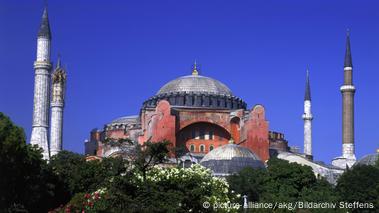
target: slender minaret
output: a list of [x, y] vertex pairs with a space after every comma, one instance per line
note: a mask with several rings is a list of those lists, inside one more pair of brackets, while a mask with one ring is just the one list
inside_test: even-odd
[[50, 139], [50, 155], [53, 156], [57, 154], [58, 152], [62, 150], [62, 141], [63, 119], [63, 111], [65, 100], [66, 72], [61, 66], [60, 56], [58, 56], [58, 60], [57, 65], [53, 74], [52, 75], [52, 85], [51, 116]]
[[348, 30], [346, 41], [346, 48], [344, 64], [344, 83], [341, 87], [340, 90], [342, 94], [343, 106], [343, 111], [342, 115], [343, 119], [342, 130], [342, 156], [338, 157], [333, 160], [332, 164], [341, 168], [351, 167], [355, 163], [356, 159], [355, 155], [354, 138], [354, 101], [355, 87], [353, 84], [353, 69], [351, 52], [350, 43], [350, 34]]
[[353, 84], [353, 69], [351, 52], [350, 43], [350, 34], [348, 30], [347, 34], [345, 59], [344, 64], [344, 83], [341, 87], [340, 90], [342, 94], [343, 104], [343, 135], [342, 133], [343, 139], [343, 156], [344, 158], [356, 160], [354, 146], [354, 100], [355, 88]]
[[37, 45], [37, 58], [34, 64], [35, 73], [34, 96], [33, 122], [32, 127], [32, 131], [30, 143], [38, 145], [39, 147], [43, 149], [43, 159], [49, 159], [49, 146], [48, 139], [49, 117], [49, 101], [50, 97], [49, 93], [50, 87], [50, 69], [51, 71], [50, 55], [51, 35], [48, 17], [47, 8], [45, 8], [43, 13], [42, 20], [38, 34]]
[[302, 117], [304, 121], [304, 153], [307, 158], [311, 160], [313, 160], [312, 149], [312, 122], [313, 116], [311, 110], [311, 94], [310, 87], [309, 74], [309, 70], [307, 69], [306, 85], [305, 89], [304, 104], [304, 112]]

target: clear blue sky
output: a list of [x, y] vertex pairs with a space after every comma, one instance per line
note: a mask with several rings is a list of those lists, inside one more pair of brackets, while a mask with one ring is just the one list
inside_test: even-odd
[[[327, 162], [341, 154], [342, 99], [339, 89], [343, 80], [343, 64], [346, 28], [351, 28], [351, 40], [354, 69], [354, 83], [356, 87], [356, 153], [358, 157], [375, 151], [379, 146], [378, 116], [379, 110], [378, 85], [379, 73], [379, 24], [379, 1], [301, 1], [250, 0], [242, 1], [176, 1], [90, 1], [67, 0], [63, 1], [49, 1], [49, 14], [52, 33], [52, 55], [54, 63], [59, 52], [68, 69], [68, 78], [66, 104], [64, 115], [64, 149], [82, 153], [84, 149], [84, 142], [92, 128], [99, 127], [119, 116], [138, 114], [142, 102], [156, 93], [159, 88], [168, 81], [180, 76], [188, 74], [195, 58], [201, 65], [201, 74], [215, 78], [228, 85], [235, 94], [245, 100], [250, 108], [259, 103], [264, 105], [271, 130], [283, 132], [291, 145], [303, 147], [303, 124], [302, 120], [306, 67], [310, 67], [313, 113], [313, 144], [315, 158]], [[36, 37], [43, 9], [43, 1], [0, 1], [0, 110], [10, 116], [13, 121], [24, 128], [29, 140], [31, 129], [32, 117], [34, 72], [33, 65], [36, 55]]]

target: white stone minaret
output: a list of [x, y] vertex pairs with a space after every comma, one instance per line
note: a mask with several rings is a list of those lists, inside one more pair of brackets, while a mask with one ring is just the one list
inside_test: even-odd
[[35, 73], [34, 96], [33, 122], [32, 127], [32, 132], [30, 142], [31, 144], [36, 145], [43, 149], [43, 159], [49, 159], [49, 147], [48, 138], [49, 118], [50, 80], [50, 72], [51, 68], [50, 57], [51, 35], [47, 11], [47, 8], [45, 8], [43, 13], [41, 25], [38, 33], [37, 46], [37, 58], [34, 64]]
[[61, 67], [60, 58], [59, 56], [57, 64], [55, 71], [52, 75], [52, 85], [51, 116], [50, 139], [50, 155], [53, 156], [57, 154], [58, 152], [62, 150], [62, 141], [63, 119], [63, 112], [65, 100], [66, 74], [65, 70]]
[[312, 149], [312, 122], [313, 116], [311, 110], [311, 94], [310, 89], [309, 72], [307, 68], [307, 73], [306, 84], [304, 100], [304, 112], [302, 117], [304, 121], [304, 153], [307, 158], [311, 160], [313, 160]]
[[348, 30], [346, 41], [346, 48], [344, 66], [344, 82], [340, 89], [342, 96], [343, 101], [342, 110], [343, 110], [342, 115], [343, 120], [342, 125], [342, 156], [335, 158], [332, 162], [332, 164], [341, 168], [352, 167], [356, 161], [355, 152], [354, 129], [354, 97], [356, 89], [353, 83], [353, 69], [351, 52], [350, 43], [350, 34]]

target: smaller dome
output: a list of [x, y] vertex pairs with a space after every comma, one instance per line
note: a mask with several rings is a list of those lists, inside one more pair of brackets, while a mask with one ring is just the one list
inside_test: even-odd
[[213, 150], [206, 155], [204, 157], [201, 161], [200, 164], [212, 170], [215, 176], [224, 176], [232, 174], [237, 173], [246, 167], [257, 168], [265, 168], [264, 164], [258, 156], [247, 148], [234, 144], [227, 144]]
[[373, 154], [369, 154], [364, 156], [353, 165], [375, 165], [378, 160], [379, 156], [379, 153], [375, 153]]
[[117, 118], [110, 122], [109, 124], [125, 124], [134, 123], [138, 122], [138, 116], [136, 115], [132, 116], [125, 116]]

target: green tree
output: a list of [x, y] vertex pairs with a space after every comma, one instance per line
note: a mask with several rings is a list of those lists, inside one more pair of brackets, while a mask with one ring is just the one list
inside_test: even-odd
[[357, 165], [348, 170], [339, 178], [336, 189], [343, 201], [352, 202], [358, 201], [364, 203], [374, 203], [377, 209], [379, 206], [379, 168], [374, 166], [364, 165]]
[[[126, 209], [130, 212], [213, 212], [218, 210], [222, 211], [227, 209], [213, 209], [214, 204], [225, 204], [229, 201], [235, 202], [237, 195], [229, 192], [227, 182], [221, 179], [213, 177], [210, 171], [199, 165], [194, 165], [190, 168], [176, 168], [178, 167], [168, 168], [154, 167], [147, 172], [145, 181], [142, 176], [137, 173], [131, 173], [128, 175], [116, 177], [107, 188], [107, 192], [108, 196], [107, 201], [110, 211], [119, 212]], [[208, 202], [211, 204], [210, 208], [203, 208], [203, 202]]]
[[41, 150], [34, 146], [26, 144], [25, 137], [23, 129], [13, 124], [9, 118], [0, 112], [0, 199], [0, 210], [16, 211], [27, 210], [33, 212], [45, 212], [49, 209], [55, 207], [60, 200], [54, 198], [60, 190], [60, 184], [55, 176], [51, 172], [46, 163], [42, 158]]
[[84, 192], [92, 192], [97, 190], [103, 183], [108, 181], [109, 179], [126, 171], [127, 162], [121, 158], [104, 158], [100, 161], [101, 160], [86, 161], [85, 157], [82, 155], [67, 151], [60, 151], [57, 155], [53, 156], [49, 164], [52, 170], [60, 179], [67, 186], [70, 198], [76, 193]]
[[268, 178], [268, 174], [266, 170], [264, 169], [255, 169], [248, 167], [246, 167], [246, 168], [242, 170], [237, 174], [232, 175], [227, 178], [228, 183], [230, 184], [230, 188], [235, 191], [242, 195], [247, 195], [250, 202], [251, 201], [259, 201], [265, 189], [264, 190], [264, 185]]
[[[260, 169], [245, 168], [237, 174], [230, 176], [228, 179], [231, 189], [242, 195], [247, 195], [249, 201], [264, 203], [273, 203], [277, 202], [294, 203], [298, 201], [323, 202], [337, 202], [339, 199], [338, 195], [330, 184], [324, 179], [317, 179], [314, 174], [311, 167], [300, 165], [296, 163], [290, 163], [284, 160], [273, 158], [268, 161], [268, 167], [266, 170]], [[313, 209], [312, 212], [328, 212], [333, 211], [330, 209]], [[286, 212], [289, 210], [281, 209], [277, 209], [276, 212]], [[265, 212], [265, 209], [256, 209], [256, 212]], [[267, 210], [267, 212], [271, 212], [273, 210]]]
[[302, 166], [296, 163], [290, 163], [287, 161], [275, 158], [271, 158], [268, 162], [268, 178], [265, 184], [265, 191], [262, 196], [264, 200], [271, 201], [276, 201], [297, 202], [301, 194], [302, 190], [310, 187], [316, 182], [316, 178], [312, 171], [311, 167], [306, 166]]
[[138, 144], [136, 147], [135, 151], [131, 156], [132, 162], [131, 162], [136, 169], [137, 171], [141, 172], [144, 180], [146, 179], [146, 175], [147, 171], [156, 165], [162, 163], [166, 161], [170, 151], [168, 147], [170, 145], [170, 141], [165, 140], [161, 142], [152, 142], [148, 141], [146, 142], [142, 145]]

